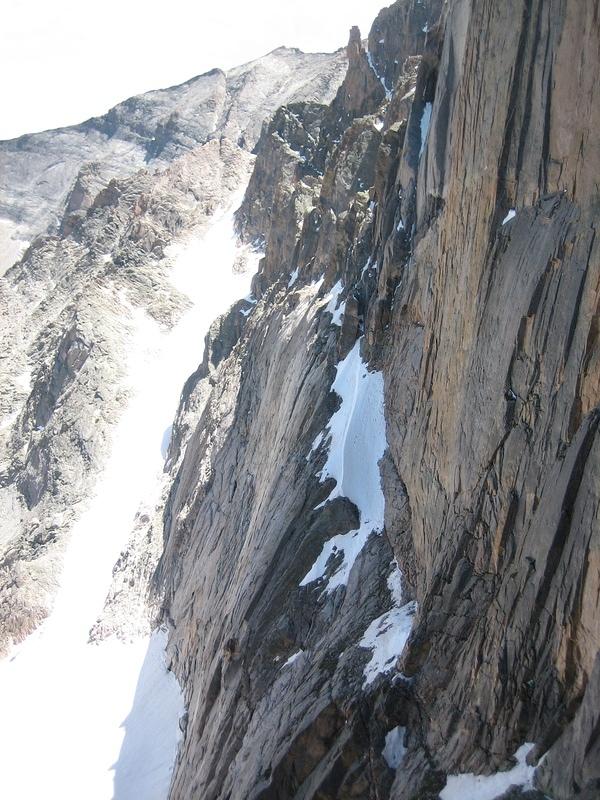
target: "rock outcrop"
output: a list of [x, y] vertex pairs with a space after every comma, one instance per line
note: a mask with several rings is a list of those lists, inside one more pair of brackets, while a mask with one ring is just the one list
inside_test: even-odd
[[67, 212], [80, 203], [90, 202], [113, 178], [123, 178], [143, 168], [161, 171], [176, 158], [212, 140], [224, 137], [246, 150], [252, 150], [265, 120], [283, 103], [310, 100], [327, 103], [333, 98], [347, 67], [344, 51], [333, 54], [305, 54], [298, 50], [282, 47], [262, 58], [226, 72], [216, 69], [177, 86], [130, 98], [112, 109], [104, 116], [91, 119], [77, 126], [23, 136], [0, 144], [0, 218], [4, 223], [0, 228], [0, 273], [11, 266], [13, 254], [40, 234], [54, 232], [60, 226], [66, 202]]

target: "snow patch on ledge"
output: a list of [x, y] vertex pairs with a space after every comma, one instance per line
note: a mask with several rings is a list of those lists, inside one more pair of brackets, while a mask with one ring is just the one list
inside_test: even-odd
[[390, 610], [373, 620], [365, 632], [358, 646], [372, 650], [371, 657], [364, 670], [364, 686], [368, 686], [379, 674], [383, 674], [393, 669], [397, 659], [401, 654], [408, 639], [412, 626], [413, 618], [416, 612], [416, 602], [410, 602], [402, 605], [402, 576], [397, 563], [392, 561], [392, 571], [388, 578], [388, 585], [394, 606]]
[[401, 763], [406, 752], [404, 745], [405, 727], [397, 726], [387, 733], [385, 739], [385, 745], [382, 752], [382, 755], [387, 764], [391, 769], [396, 770]]
[[342, 321], [342, 317], [345, 311], [345, 301], [338, 306], [339, 296], [343, 289], [342, 281], [340, 279], [331, 290], [328, 296], [328, 303], [324, 311], [331, 313], [332, 317], [331, 324], [341, 327]]
[[325, 431], [320, 431], [317, 435], [313, 441], [309, 454], [306, 459], [308, 461], [313, 453], [318, 450], [322, 442], [325, 435]]
[[298, 658], [304, 654], [304, 651], [301, 649], [291, 655], [281, 667], [280, 669], [282, 670], [287, 667], [293, 664]]
[[513, 207], [508, 212], [504, 219], [503, 218], [502, 225], [506, 224], [510, 221], [516, 216], [516, 211]]
[[441, 800], [495, 800], [512, 786], [518, 786], [528, 789], [533, 788], [533, 778], [536, 767], [527, 765], [526, 758], [534, 745], [530, 743], [525, 743], [516, 751], [515, 756], [517, 763], [512, 769], [504, 772], [498, 772], [488, 776], [467, 773], [448, 776], [446, 786], [440, 793]]
[[421, 157], [426, 145], [431, 118], [432, 108], [432, 102], [427, 102], [424, 107], [422, 114], [420, 123], [421, 141], [419, 157]]
[[381, 485], [379, 463], [387, 446], [384, 411], [384, 390], [382, 373], [369, 371], [360, 355], [360, 338], [346, 357], [337, 366], [337, 376], [331, 388], [341, 397], [341, 405], [328, 424], [329, 447], [328, 458], [319, 476], [321, 482], [333, 477], [337, 485], [323, 504], [337, 497], [346, 497], [356, 505], [359, 511], [360, 527], [347, 533], [336, 536], [325, 543], [317, 560], [299, 585], [304, 586], [323, 577], [330, 558], [343, 551], [343, 560], [324, 587], [329, 591], [346, 584], [353, 564], [372, 533], [380, 533], [384, 525], [384, 497]]

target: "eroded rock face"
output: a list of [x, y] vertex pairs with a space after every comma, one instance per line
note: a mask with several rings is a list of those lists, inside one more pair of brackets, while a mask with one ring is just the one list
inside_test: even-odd
[[[458, 0], [450, 4], [397, 2], [375, 20], [366, 54], [356, 31], [351, 33], [348, 76], [329, 109], [306, 105], [281, 109], [261, 135], [255, 169], [238, 222], [241, 232], [265, 245], [265, 257], [254, 285], [257, 302], [214, 369], [199, 373], [190, 393], [201, 407], [196, 425], [183, 403], [179, 463], [165, 513], [165, 547], [154, 582], [171, 630], [172, 665], [186, 689], [188, 720], [171, 791], [174, 798], [437, 798], [450, 773], [504, 771], [523, 742], [535, 742], [531, 763], [546, 754], [528, 796], [593, 797], [598, 785], [598, 505], [598, 190], [594, 183], [598, 149], [597, 73], [600, 29], [594, 2], [531, 3]], [[370, 535], [344, 584], [329, 592], [322, 583], [334, 575], [342, 557], [334, 551], [322, 582], [303, 582], [325, 542], [357, 527], [356, 508], [340, 498], [324, 503], [332, 488], [318, 479], [328, 448], [319, 437], [340, 401], [330, 390], [337, 366], [360, 338], [363, 357], [384, 374], [388, 451], [380, 465], [386, 504], [384, 533]], [[403, 602], [418, 601], [409, 641], [370, 682], [367, 632], [397, 606], [390, 584], [394, 558], [403, 571]], [[395, 739], [402, 742], [401, 768], [389, 753]], [[569, 68], [575, 41], [581, 71]]]
[[[415, 678], [415, 694], [430, 718], [423, 744], [443, 768], [497, 768], [522, 740], [538, 742], [538, 755], [550, 749], [546, 763], [553, 763], [553, 743], [589, 690], [598, 644], [595, 553], [598, 544], [596, 470], [597, 393], [581, 412], [580, 386], [587, 382], [597, 303], [594, 222], [598, 191], [577, 181], [569, 147], [572, 135], [586, 141], [598, 110], [594, 101], [572, 116], [560, 95], [566, 31], [578, 26], [590, 62], [599, 33], [584, 4], [565, 7], [560, 16], [541, 5], [516, 28], [508, 22], [516, 8], [457, 3], [448, 18], [431, 117], [430, 133], [418, 166], [413, 266], [396, 295], [403, 313], [393, 321], [387, 368], [389, 419], [395, 421], [389, 447], [409, 497], [420, 612], [402, 668]], [[469, 105], [473, 93], [497, 110], [481, 115]], [[578, 753], [593, 749], [592, 741], [572, 742]], [[511, 80], [503, 69], [507, 59], [516, 65]], [[549, 793], [567, 797], [557, 786], [544, 784]], [[586, 785], [581, 773], [569, 790]], [[462, 131], [467, 132], [459, 147], [452, 147]], [[402, 797], [402, 777], [398, 775], [397, 790]], [[538, 96], [530, 94], [534, 85], [542, 87]]]

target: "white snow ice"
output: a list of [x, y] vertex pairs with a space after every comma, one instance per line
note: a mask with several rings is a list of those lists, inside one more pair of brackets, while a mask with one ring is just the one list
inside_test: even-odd
[[283, 669], [293, 664], [299, 657], [303, 655], [304, 651], [301, 649], [291, 655], [281, 667], [280, 669]]
[[521, 786], [526, 789], [533, 788], [533, 778], [535, 771], [535, 767], [527, 765], [526, 757], [534, 745], [530, 743], [524, 743], [515, 754], [517, 764], [510, 770], [503, 772], [498, 772], [488, 776], [476, 775], [469, 773], [448, 776], [446, 786], [440, 793], [441, 800], [494, 800], [503, 794], [512, 786]]
[[423, 110], [420, 124], [421, 140], [419, 157], [421, 156], [425, 148], [430, 124], [432, 109], [432, 102], [427, 102]]
[[178, 720], [184, 709], [181, 692], [175, 677], [167, 671], [164, 659], [165, 633], [161, 632], [126, 643], [113, 638], [99, 643], [88, 643], [89, 631], [101, 611], [111, 581], [112, 567], [129, 539], [134, 516], [141, 504], [154, 508], [159, 499], [163, 479], [165, 435], [175, 413], [183, 383], [201, 360], [204, 336], [212, 320], [238, 298], [249, 293], [252, 264], [244, 275], [231, 271], [238, 248], [233, 230], [233, 208], [216, 215], [208, 233], [171, 248], [174, 284], [194, 301], [191, 309], [171, 331], [164, 331], [142, 311], [130, 309], [132, 333], [129, 349], [128, 378], [131, 399], [114, 434], [113, 450], [88, 507], [75, 525], [67, 550], [53, 612], [45, 623], [0, 664], [0, 744], [3, 794], [13, 800], [32, 800], [35, 796], [68, 800], [162, 800], [166, 798], [180, 734]]
[[506, 224], [513, 219], [516, 215], [516, 210], [513, 208], [511, 208], [506, 215], [502, 222], [502, 226]]
[[340, 279], [332, 288], [327, 298], [328, 302], [325, 311], [330, 313], [332, 316], [331, 324], [341, 327], [342, 323], [342, 318], [345, 311], [345, 301], [339, 304], [339, 296], [343, 289], [343, 285]]
[[416, 611], [416, 603], [412, 602], [402, 605], [402, 597], [401, 572], [395, 560], [392, 564], [392, 571], [388, 578], [388, 585], [392, 599], [393, 605], [391, 609], [372, 621], [359, 642], [359, 646], [372, 650], [371, 657], [364, 670], [364, 686], [370, 685], [378, 675], [393, 669], [397, 658], [401, 655], [411, 630], [414, 615]]
[[299, 274], [299, 269], [297, 266], [296, 268], [292, 273], [289, 280], [287, 287], [287, 288], [291, 288], [296, 282], [298, 278]]
[[12, 221], [5, 219], [0, 219], [0, 276], [4, 274], [8, 269], [20, 259], [30, 243], [29, 240], [22, 238], [19, 227]]
[[367, 51], [367, 59], [370, 67], [373, 72], [381, 84], [384, 89], [387, 100], [390, 100], [392, 96], [392, 92], [388, 88], [383, 77], [380, 76], [374, 64], [371, 53]]
[[406, 729], [398, 725], [386, 734], [384, 748], [382, 752], [383, 757], [390, 768], [396, 770], [403, 760], [406, 750], [404, 746], [404, 737]]
[[340, 551], [344, 554], [343, 561], [324, 587], [329, 591], [347, 583], [351, 568], [372, 532], [381, 532], [384, 524], [384, 500], [379, 471], [379, 462], [386, 449], [386, 439], [383, 396], [383, 375], [379, 372], [370, 372], [360, 356], [360, 338], [350, 352], [337, 366], [337, 375], [332, 388], [341, 398], [342, 404], [327, 426], [329, 441], [328, 458], [319, 476], [322, 481], [333, 477], [337, 483], [326, 502], [337, 497], [347, 497], [357, 506], [360, 518], [359, 529], [335, 536], [324, 544], [322, 551], [314, 565], [299, 584], [303, 586], [323, 577], [330, 557]]

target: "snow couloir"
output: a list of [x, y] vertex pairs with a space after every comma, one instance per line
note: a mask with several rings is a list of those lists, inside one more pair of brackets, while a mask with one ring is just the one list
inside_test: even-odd
[[228, 209], [216, 214], [207, 232], [173, 246], [168, 255], [173, 264], [172, 283], [190, 298], [192, 306], [175, 327], [167, 331], [122, 296], [123, 316], [131, 332], [128, 367], [129, 404], [116, 430], [111, 456], [97, 483], [95, 494], [73, 530], [53, 611], [45, 623], [0, 665], [0, 699], [3, 721], [0, 731], [0, 751], [3, 757], [2, 792], [15, 800], [30, 800], [34, 797], [98, 800], [165, 800], [180, 736], [179, 720], [185, 709], [179, 685], [165, 663], [166, 632], [161, 630], [126, 642], [113, 637], [101, 642], [89, 642], [89, 632], [101, 611], [111, 580], [113, 566], [129, 539], [135, 515], [140, 506], [156, 507], [163, 487], [165, 438], [176, 410], [183, 383], [200, 361], [204, 337], [214, 318], [247, 293], [257, 258], [246, 259], [248, 269], [242, 274], [232, 271], [240, 250], [233, 228], [233, 212], [243, 195], [243, 188]]

